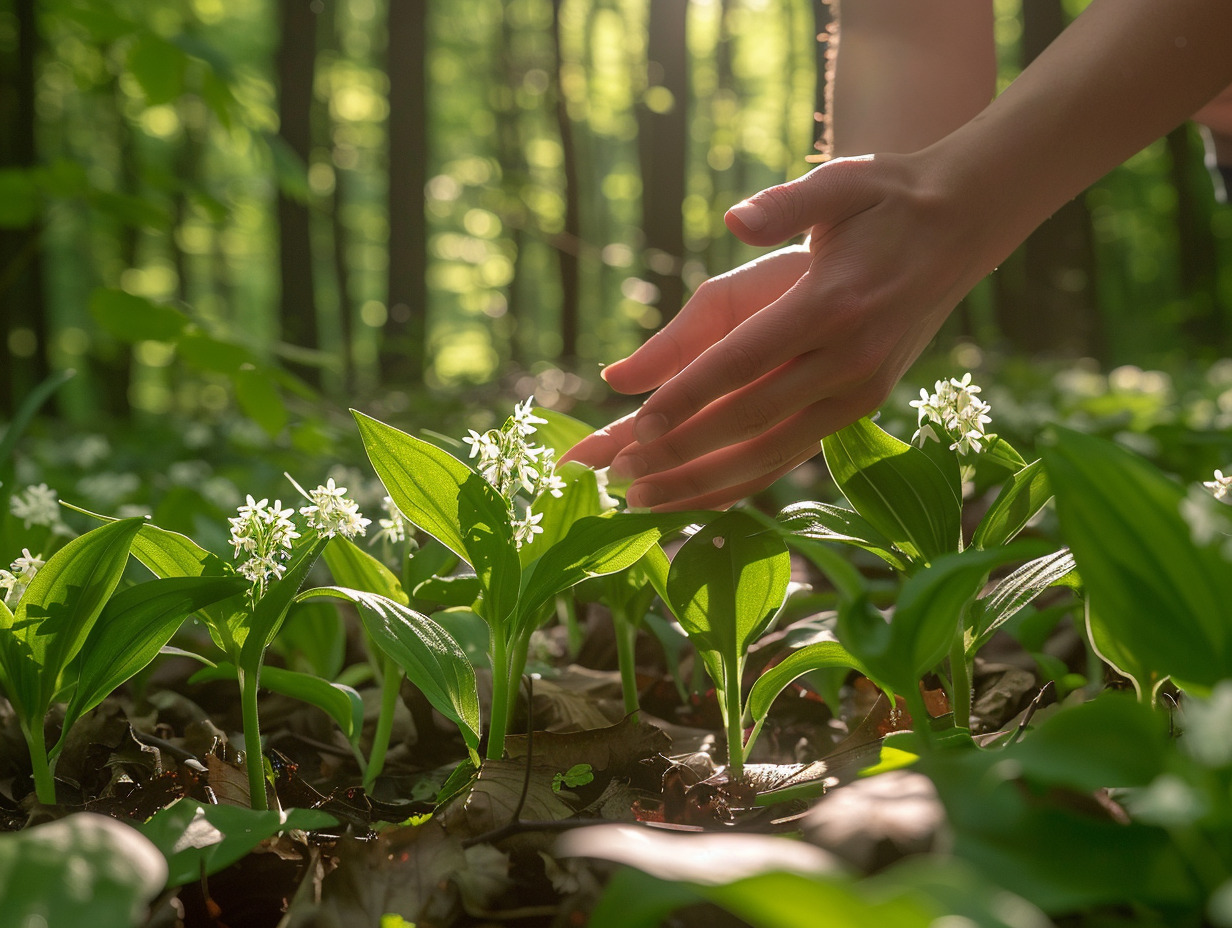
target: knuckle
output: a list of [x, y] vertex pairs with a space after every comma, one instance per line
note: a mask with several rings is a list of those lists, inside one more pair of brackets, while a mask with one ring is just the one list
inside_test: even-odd
[[774, 411], [770, 406], [763, 401], [752, 399], [747, 399], [736, 409], [734, 417], [734, 430], [738, 437], [748, 438], [761, 434], [776, 418]]
[[738, 340], [729, 340], [722, 344], [716, 360], [720, 369], [728, 381], [746, 383], [755, 378], [760, 372], [760, 359], [750, 346]]

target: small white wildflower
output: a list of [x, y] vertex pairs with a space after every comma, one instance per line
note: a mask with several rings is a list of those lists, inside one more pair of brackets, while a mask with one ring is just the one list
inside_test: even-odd
[[594, 471], [597, 486], [599, 505], [603, 511], [613, 510], [619, 507], [618, 501], [608, 492], [609, 484], [609, 468], [605, 467]]
[[334, 479], [330, 476], [326, 485], [304, 494], [312, 504], [299, 510], [310, 528], [317, 530], [322, 536], [328, 538], [338, 535], [349, 538], [365, 534], [366, 528], [372, 522], [360, 514], [357, 503], [346, 496], [347, 488], [336, 486]]
[[1228, 494], [1230, 489], [1232, 489], [1232, 470], [1225, 476], [1220, 469], [1216, 469], [1213, 474], [1214, 479], [1203, 483], [1203, 486], [1210, 490], [1216, 500], [1223, 500]]
[[513, 419], [515, 427], [523, 437], [528, 437], [536, 431], [536, 426], [540, 424], [547, 424], [547, 420], [535, 416], [532, 411], [533, 403], [533, 396], [526, 398], [523, 404], [515, 404]]
[[20, 600], [30, 582], [45, 563], [40, 555], [32, 555], [28, 548], [22, 548], [22, 554], [10, 566], [9, 570], [0, 569], [0, 588], [5, 591], [2, 599], [5, 604], [15, 606]]
[[385, 496], [381, 503], [388, 517], [378, 519], [379, 531], [374, 534], [370, 544], [374, 544], [380, 540], [385, 540], [391, 543], [400, 543], [406, 540], [408, 521], [389, 496]]
[[36, 526], [46, 526], [58, 531], [62, 526], [58, 497], [55, 491], [43, 484], [27, 486], [24, 491], [14, 494], [10, 500], [10, 510], [14, 516], [22, 520], [26, 529]]
[[514, 541], [519, 548], [523, 545], [531, 543], [537, 534], [541, 534], [544, 530], [540, 524], [543, 518], [543, 512], [533, 513], [528, 510], [524, 518], [520, 519], [513, 519], [512, 524]]
[[918, 412], [918, 427], [911, 440], [922, 448], [928, 440], [941, 441], [936, 425], [952, 439], [950, 449], [961, 455], [983, 451], [981, 442], [985, 437], [985, 426], [991, 422], [989, 405], [976, 397], [981, 388], [971, 382], [971, 375], [968, 371], [961, 379], [937, 380], [932, 394], [921, 387], [920, 398], [909, 403]]
[[300, 536], [290, 518], [295, 510], [290, 508], [282, 509], [280, 500], [276, 500], [271, 508], [267, 498], [257, 501], [248, 494], [246, 504], [239, 507], [237, 516], [229, 519], [231, 530], [230, 540], [237, 558], [242, 552], [250, 555], [236, 570], [254, 583], [263, 593], [270, 580], [281, 578], [294, 540]]

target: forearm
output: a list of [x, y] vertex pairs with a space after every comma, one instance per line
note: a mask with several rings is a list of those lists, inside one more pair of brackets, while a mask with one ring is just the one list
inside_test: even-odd
[[927, 175], [936, 180], [942, 196], [957, 196], [966, 212], [977, 217], [981, 238], [977, 246], [986, 273], [1056, 209], [1127, 158], [1182, 122], [1232, 80], [1232, 3], [1227, 0], [1094, 0], [1085, 12], [983, 113], [920, 155]]
[[832, 0], [831, 6], [839, 24], [829, 85], [828, 118], [832, 154], [841, 156], [877, 152], [913, 152], [933, 143], [969, 120], [989, 103], [994, 93], [996, 68], [991, 0]]

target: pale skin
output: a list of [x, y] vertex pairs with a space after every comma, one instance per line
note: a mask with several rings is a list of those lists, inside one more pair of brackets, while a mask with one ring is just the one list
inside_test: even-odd
[[[770, 246], [807, 232], [810, 244], [782, 249], [705, 283], [676, 318], [632, 355], [606, 368], [605, 380], [620, 393], [654, 392], [639, 410], [579, 443], [567, 456], [632, 479], [628, 504], [656, 509], [723, 508], [759, 490], [818, 452], [820, 438], [877, 409], [962, 297], [1054, 211], [1118, 164], [1214, 100], [1232, 81], [1232, 4], [1224, 0], [1096, 0], [1006, 91], [985, 107], [992, 85], [958, 97], [930, 93], [925, 82], [937, 67], [936, 86], [953, 86], [956, 62], [991, 60], [974, 27], [943, 35], [932, 46], [904, 41], [915, 27], [906, 11], [923, 7], [977, 15], [987, 2], [922, 3], [918, 0], [845, 0], [833, 112], [835, 153], [878, 152], [834, 159], [795, 181], [759, 192], [727, 212], [727, 228], [749, 245]], [[869, 54], [898, 69], [899, 80], [882, 80], [862, 98], [843, 96], [843, 41], [869, 25]], [[896, 129], [875, 118], [879, 108], [899, 115]], [[890, 30], [891, 40], [876, 41], [878, 30]]]

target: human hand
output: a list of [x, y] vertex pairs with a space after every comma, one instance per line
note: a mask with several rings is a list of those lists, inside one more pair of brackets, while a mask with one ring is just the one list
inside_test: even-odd
[[676, 318], [629, 357], [608, 367], [603, 376], [614, 389], [628, 394], [657, 389], [639, 410], [578, 443], [566, 456], [596, 466], [611, 465], [614, 476], [634, 479], [627, 496], [630, 505], [658, 509], [723, 508], [761, 489], [820, 450], [820, 438], [877, 409], [962, 296], [993, 266], [966, 232], [979, 227], [978, 209], [957, 209], [919, 156], [881, 155], [828, 162], [798, 180], [766, 190], [729, 210], [726, 221], [731, 231], [748, 244], [771, 245], [804, 231], [811, 232], [810, 246], [783, 249], [704, 283]]

